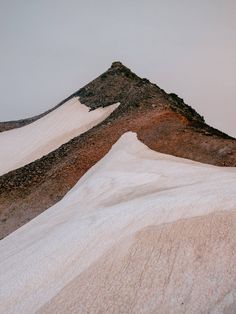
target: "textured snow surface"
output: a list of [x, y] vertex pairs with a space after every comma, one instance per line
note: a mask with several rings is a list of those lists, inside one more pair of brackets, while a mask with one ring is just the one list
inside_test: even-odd
[[56, 149], [73, 138], [87, 131], [108, 117], [118, 106], [118, 104], [111, 105], [111, 106], [90, 111], [88, 107], [80, 103], [78, 97], [75, 97], [65, 103], [50, 113], [36, 121], [24, 127], [7, 131], [0, 134], [0, 175], [30, 163]]
[[138, 141], [135, 134], [130, 132], [123, 135], [107, 155], [86, 173], [69, 193], [58, 203], [4, 239], [0, 243], [0, 313], [193, 313], [235, 313], [236, 305], [236, 168], [221, 168], [202, 164], [152, 151]]

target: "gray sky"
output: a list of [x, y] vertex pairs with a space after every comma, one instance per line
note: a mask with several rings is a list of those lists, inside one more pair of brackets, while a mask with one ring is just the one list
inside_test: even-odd
[[72, 0], [0, 0], [0, 37], [1, 41], [0, 58], [0, 91], [1, 95], [0, 116], [1, 121], [33, 116], [50, 108], [106, 70], [114, 60], [120, 60], [140, 76], [150, 79], [168, 92], [175, 92], [206, 118], [206, 122], [236, 137], [236, 17], [236, 0], [230, 0], [121, 0], [117, 1], [109, 0], [90, 1]]

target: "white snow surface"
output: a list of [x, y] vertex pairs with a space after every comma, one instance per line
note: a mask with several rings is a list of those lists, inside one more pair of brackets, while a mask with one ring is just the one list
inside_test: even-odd
[[129, 132], [122, 136], [106, 156], [87, 172], [61, 201], [4, 239], [0, 243], [0, 313], [194, 313], [234, 313], [236, 301], [236, 169], [211, 166], [155, 152], [148, 148], [137, 139], [136, 134]]
[[56, 149], [73, 138], [87, 131], [105, 119], [118, 107], [119, 103], [106, 107], [90, 111], [88, 107], [80, 103], [80, 102], [78, 97], [74, 97], [53, 111], [34, 122], [23, 127], [0, 133], [0, 145], [1, 149], [0, 154], [0, 176], [10, 171], [26, 165], [38, 159]]

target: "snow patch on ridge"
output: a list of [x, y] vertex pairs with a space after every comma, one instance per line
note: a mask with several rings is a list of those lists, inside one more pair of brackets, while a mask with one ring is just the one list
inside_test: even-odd
[[107, 118], [119, 105], [118, 103], [91, 111], [88, 107], [80, 103], [79, 98], [77, 97], [71, 99], [53, 111], [34, 122], [26, 126], [20, 128], [7, 131], [0, 134], [0, 145], [1, 149], [0, 158], [0, 175], [28, 164], [38, 159], [56, 149], [73, 138], [87, 131]]

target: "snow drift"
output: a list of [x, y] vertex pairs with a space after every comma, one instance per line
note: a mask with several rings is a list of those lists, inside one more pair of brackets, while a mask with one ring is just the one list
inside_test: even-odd
[[0, 288], [0, 312], [5, 313], [156, 313], [221, 313], [225, 311], [230, 314], [236, 307], [236, 232], [236, 169], [211, 166], [202, 164], [152, 151], [139, 141], [134, 133], [125, 133], [106, 156], [87, 172], [70, 192], [58, 203], [27, 224], [22, 227], [0, 242], [0, 265], [1, 269]]
[[90, 111], [88, 107], [80, 103], [79, 98], [76, 97], [71, 99], [56, 109], [29, 125], [20, 128], [7, 131], [0, 134], [0, 145], [1, 149], [0, 158], [0, 175], [30, 163], [56, 149], [73, 138], [80, 135], [104, 120], [106, 118], [118, 107], [118, 103], [104, 108], [100, 108]]

